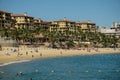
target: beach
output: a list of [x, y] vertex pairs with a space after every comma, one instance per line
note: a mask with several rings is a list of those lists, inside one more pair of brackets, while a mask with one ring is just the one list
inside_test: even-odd
[[101, 54], [107, 54], [120, 53], [120, 48], [115, 48], [117, 49], [111, 48], [87, 48], [71, 49], [56, 49], [44, 47], [43, 46], [41, 47], [33, 47], [22, 46], [18, 47], [2, 47], [2, 50], [0, 52], [0, 64], [2, 64], [15, 61], [29, 60], [36, 59], [50, 58], [55, 57], [59, 57], [70, 56], [85, 55]]

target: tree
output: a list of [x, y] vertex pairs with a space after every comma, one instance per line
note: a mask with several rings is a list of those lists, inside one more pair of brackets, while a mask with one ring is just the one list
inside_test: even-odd
[[71, 40], [67, 41], [66, 40], [66, 45], [68, 49], [74, 47], [75, 45], [75, 43]]

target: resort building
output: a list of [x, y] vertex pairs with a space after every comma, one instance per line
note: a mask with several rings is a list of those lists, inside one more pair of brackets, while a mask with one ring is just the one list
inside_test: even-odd
[[51, 22], [44, 21], [40, 23], [41, 30], [42, 29], [46, 31], [49, 31], [49, 27], [51, 23]]
[[96, 24], [91, 22], [92, 21], [87, 21], [89, 22], [77, 22], [76, 25], [77, 30], [82, 30], [84, 32], [88, 32], [86, 31], [92, 32], [96, 32]]
[[50, 32], [55, 31], [62, 32], [60, 33], [65, 33], [69, 31], [71, 32], [75, 32], [76, 28], [75, 27], [75, 22], [68, 20], [67, 21], [65, 17], [63, 20], [53, 21], [51, 23], [50, 28]]
[[27, 13], [23, 13], [25, 14], [12, 14], [12, 19], [16, 20], [15, 27], [18, 28], [25, 28], [30, 29], [34, 28], [34, 18], [30, 16], [27, 16]]
[[99, 31], [101, 33], [108, 35], [112, 35], [119, 36], [120, 34], [120, 30], [116, 30], [115, 28], [99, 28], [98, 32]]
[[39, 28], [40, 27], [40, 23], [43, 22], [39, 17], [38, 19], [34, 19], [34, 26], [35, 28]]
[[11, 19], [11, 13], [0, 10], [0, 28], [1, 28], [5, 27], [3, 28], [9, 28], [14, 27], [14, 25], [15, 21]]
[[45, 30], [45, 31], [49, 31], [49, 27], [51, 23], [51, 22], [44, 21], [39, 18], [38, 19], [34, 19], [34, 26], [35, 28], [39, 28]]
[[120, 22], [113, 22], [112, 27], [113, 28], [117, 29], [115, 30], [120, 30]]

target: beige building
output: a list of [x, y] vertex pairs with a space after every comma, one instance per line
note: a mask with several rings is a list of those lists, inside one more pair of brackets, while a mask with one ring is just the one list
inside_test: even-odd
[[27, 16], [27, 13], [23, 13], [25, 14], [12, 14], [12, 19], [16, 20], [15, 27], [18, 28], [26, 28], [30, 29], [34, 28], [34, 18], [30, 16]]
[[60, 32], [65, 33], [69, 31], [74, 32], [75, 30], [75, 22], [68, 20], [67, 21], [65, 17], [63, 20], [53, 21], [51, 23], [50, 27], [50, 31], [56, 31]]
[[51, 22], [44, 21], [39, 18], [40, 19], [34, 19], [34, 27], [37, 28], [43, 29], [47, 31], [48, 29], [49, 31], [49, 27], [51, 23]]
[[49, 27], [51, 23], [51, 22], [44, 21], [40, 23], [41, 30], [42, 29], [43, 29], [47, 31], [49, 31]]
[[77, 22], [76, 24], [77, 30], [82, 30], [84, 32], [88, 31], [91, 32], [95, 32], [96, 30], [96, 24], [91, 22], [92, 21], [87, 21], [89, 22]]
[[14, 25], [15, 21], [11, 19], [11, 13], [0, 10], [0, 28], [4, 27], [8, 28], [9, 26], [9, 28], [14, 27]]
[[63, 33], [67, 33], [68, 31], [72, 33], [76, 32], [80, 30], [82, 30], [84, 32], [88, 31], [93, 32], [97, 31], [96, 30], [96, 24], [91, 22], [92, 21], [84, 22], [76, 22], [68, 20], [65, 18], [63, 20], [59, 20], [50, 22], [42, 21], [42, 20], [38, 18], [39, 19], [34, 19], [34, 17], [28, 16], [27, 13], [21, 14], [12, 14], [11, 16], [11, 13], [3, 11], [0, 11], [0, 28], [1, 26], [4, 27], [10, 27], [15, 26], [17, 28], [24, 28], [33, 29], [38, 28], [46, 30], [46, 31], [49, 30], [50, 32], [55, 31], [61, 32]]
[[34, 26], [35, 28], [39, 28], [40, 27], [40, 23], [43, 22], [41, 19], [34, 19]]

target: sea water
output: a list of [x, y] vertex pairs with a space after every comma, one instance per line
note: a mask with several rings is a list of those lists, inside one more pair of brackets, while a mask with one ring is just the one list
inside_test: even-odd
[[[0, 66], [0, 80], [120, 80], [120, 54], [98, 54], [96, 55], [92, 55], [78, 56], [66, 57], [52, 58], [44, 59], [40, 59], [24, 62], [17, 63], [13, 63], [8, 65]], [[23, 74], [20, 74], [21, 73]]]

